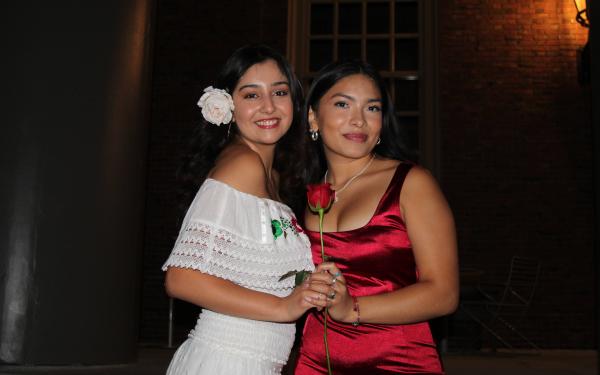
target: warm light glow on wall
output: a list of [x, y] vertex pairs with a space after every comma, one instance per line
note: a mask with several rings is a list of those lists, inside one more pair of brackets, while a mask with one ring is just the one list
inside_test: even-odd
[[[560, 19], [560, 28], [559, 30], [562, 40], [567, 41], [574, 46], [578, 48], [586, 43], [589, 29], [580, 25], [580, 17], [586, 17], [586, 13], [585, 9], [586, 5], [586, 0], [564, 0], [557, 2], [553, 2], [560, 13], [559, 15]], [[587, 21], [587, 18], [583, 18]]]
[[589, 27], [589, 22], [587, 16], [587, 0], [574, 0], [574, 1], [577, 11], [576, 19], [578, 23], [585, 27]]
[[[590, 81], [590, 75], [591, 61], [589, 43], [586, 39], [585, 45], [577, 50], [578, 72], [578, 81], [582, 84], [588, 84]], [[589, 31], [590, 24], [587, 15], [587, 0], [573, 0], [577, 9], [576, 22], [583, 27], [579, 29]]]

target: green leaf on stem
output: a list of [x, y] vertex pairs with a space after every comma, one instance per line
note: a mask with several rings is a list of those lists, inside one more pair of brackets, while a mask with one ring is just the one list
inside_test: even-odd
[[299, 286], [300, 285], [309, 277], [311, 273], [310, 271], [303, 270], [298, 272], [297, 272], [295, 276], [295, 286]]
[[308, 277], [311, 273], [310, 271], [302, 270], [300, 271], [294, 270], [288, 272], [280, 277], [278, 281], [280, 282], [290, 277], [295, 275], [295, 286], [298, 286], [302, 284]]
[[296, 275], [296, 274], [301, 271], [293, 270], [291, 271], [290, 271], [281, 276], [278, 281], [280, 282], [292, 276]]

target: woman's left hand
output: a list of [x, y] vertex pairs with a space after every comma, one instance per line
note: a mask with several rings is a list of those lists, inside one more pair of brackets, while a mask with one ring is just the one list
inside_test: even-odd
[[328, 300], [328, 312], [332, 319], [342, 322], [353, 322], [353, 305], [352, 298], [347, 290], [346, 281], [343, 275], [337, 266], [331, 262], [320, 263], [308, 280], [310, 289], [325, 294]]

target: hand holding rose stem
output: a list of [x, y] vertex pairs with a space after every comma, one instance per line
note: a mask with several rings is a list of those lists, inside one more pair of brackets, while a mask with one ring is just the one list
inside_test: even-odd
[[[322, 261], [325, 262], [326, 258], [324, 251], [323, 230], [323, 220], [325, 212], [330, 209], [335, 199], [335, 191], [331, 189], [331, 184], [327, 183], [311, 185], [307, 185], [308, 192], [307, 190], [308, 205], [310, 210], [315, 213], [318, 213], [319, 217], [319, 229]], [[328, 307], [325, 308], [324, 325], [324, 341], [328, 372], [331, 375], [332, 373], [327, 337]]]

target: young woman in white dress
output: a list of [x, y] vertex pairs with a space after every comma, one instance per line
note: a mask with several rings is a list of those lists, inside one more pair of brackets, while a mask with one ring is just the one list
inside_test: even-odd
[[297, 223], [292, 207], [301, 210], [304, 185], [303, 145], [304, 133], [299, 114], [302, 97], [300, 86], [284, 58], [268, 46], [244, 46], [233, 53], [223, 67], [214, 87], [207, 88], [199, 103], [205, 120], [195, 137], [195, 148], [185, 164], [183, 175], [197, 192], [187, 212], [173, 250], [163, 267], [166, 272], [166, 290], [169, 295], [195, 304], [203, 308], [195, 328], [173, 356], [167, 374], [279, 374], [287, 359], [294, 341], [295, 329], [294, 321], [311, 307], [325, 307], [327, 288], [322, 291], [308, 289], [305, 284], [294, 288], [294, 276], [281, 281], [280, 277], [290, 271], [313, 270], [309, 241]]

